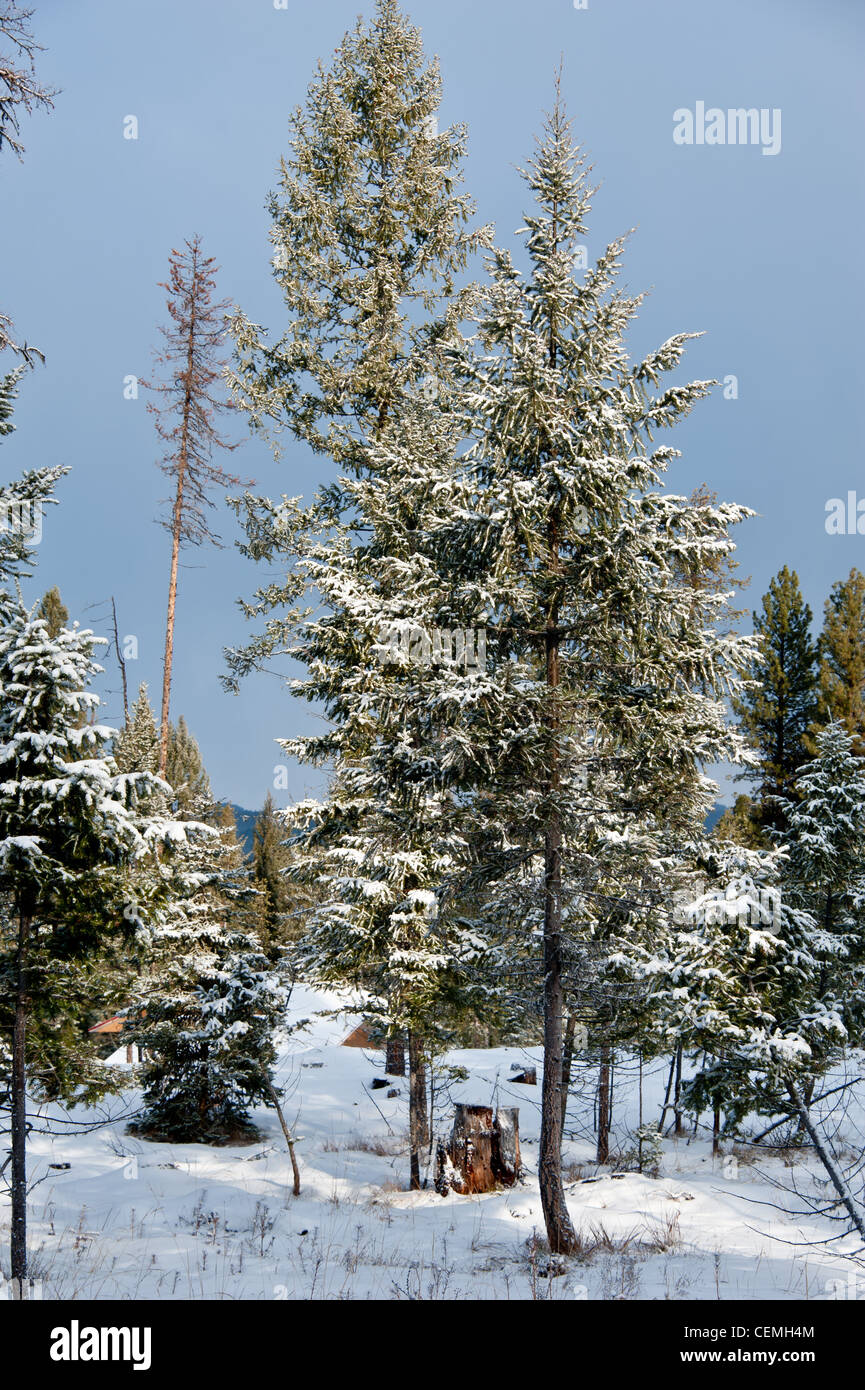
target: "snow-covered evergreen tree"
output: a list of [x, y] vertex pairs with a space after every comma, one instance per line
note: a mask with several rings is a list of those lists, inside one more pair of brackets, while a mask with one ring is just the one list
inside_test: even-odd
[[819, 642], [821, 715], [825, 721], [840, 720], [854, 740], [854, 750], [858, 756], [865, 755], [865, 575], [854, 567], [846, 580], [835, 583], [824, 607], [824, 622]]
[[142, 682], [128, 723], [114, 740], [113, 754], [120, 771], [157, 772], [159, 757], [159, 739], [154, 712], [149, 700], [147, 684]]
[[[234, 383], [237, 400], [257, 427], [286, 425], [299, 438], [349, 472], [370, 466], [363, 447], [383, 429], [405, 387], [425, 375], [430, 348], [458, 324], [464, 305], [455, 287], [472, 254], [489, 236], [466, 228], [475, 208], [460, 188], [467, 133], [459, 124], [438, 131], [441, 80], [437, 61], [426, 62], [421, 34], [403, 14], [397, 0], [376, 0], [374, 16], [344, 36], [327, 71], [322, 65], [291, 121], [291, 152], [281, 163], [279, 188], [270, 196], [274, 275], [289, 314], [288, 328], [271, 344], [262, 329], [239, 313], [233, 323], [239, 358]], [[340, 482], [321, 495], [325, 509], [339, 510]]]
[[56, 637], [62, 629], [68, 625], [70, 615], [62, 599], [59, 588], [55, 585], [45, 593], [38, 607], [37, 615], [46, 621], [50, 637]]
[[268, 791], [261, 811], [256, 819], [253, 840], [251, 872], [256, 885], [262, 895], [260, 935], [268, 956], [274, 963], [278, 961], [289, 939], [298, 935], [299, 923], [289, 917], [292, 905], [290, 888], [286, 875], [290, 860], [288, 834], [283, 820], [278, 814], [271, 792]]
[[558, 100], [526, 178], [536, 203], [525, 220], [527, 272], [523, 275], [506, 251], [496, 251], [481, 309], [477, 350], [454, 353], [465, 415], [467, 496], [452, 513], [452, 551], [461, 554], [460, 597], [486, 631], [487, 672], [475, 699], [467, 701], [457, 683], [452, 690], [452, 733], [444, 735], [444, 755], [474, 817], [474, 839], [491, 881], [492, 909], [543, 943], [545, 1050], [540, 1182], [551, 1249], [567, 1253], [575, 1243], [560, 1180], [563, 991], [567, 970], [579, 972], [587, 943], [624, 919], [650, 931], [665, 890], [650, 870], [697, 836], [716, 790], [700, 769], [719, 759], [747, 757], [743, 740], [727, 723], [724, 698], [737, 689], [752, 644], [723, 629], [730, 594], [689, 584], [688, 575], [733, 548], [728, 529], [748, 512], [732, 504], [709, 505], [662, 491], [663, 475], [678, 453], [654, 444], [655, 431], [674, 425], [709, 388], [709, 382], [661, 387], [661, 378], [678, 366], [690, 335], [677, 335], [635, 366], [628, 361], [622, 337], [641, 303], [616, 287], [624, 242], [616, 240], [582, 276], [575, 252], [585, 241], [592, 193], [587, 170]]
[[655, 1045], [662, 1050], [678, 1041], [703, 1059], [696, 1075], [686, 1088], [686, 1100], [695, 1111], [710, 1106], [734, 1127], [749, 1110], [773, 1116], [809, 1103], [817, 1079], [848, 1045], [860, 1045], [865, 1019], [865, 879], [862, 868], [865, 845], [865, 768], [841, 722], [833, 722], [816, 735], [817, 756], [798, 771], [789, 798], [780, 802], [786, 830], [775, 835], [779, 846], [770, 853], [717, 840], [701, 860], [703, 892], [680, 894], [679, 910], [653, 945], [621, 950], [617, 963], [628, 962], [649, 986], [648, 1011]]
[[[289, 328], [274, 346], [242, 315], [236, 321], [238, 401], [258, 427], [286, 427], [318, 453], [329, 454], [341, 472], [309, 505], [244, 498], [248, 556], [286, 565], [288, 580], [262, 588], [247, 612], [268, 619], [265, 632], [230, 657], [235, 679], [285, 650], [306, 662], [311, 678], [294, 686], [304, 698], [322, 702], [333, 727], [320, 738], [285, 743], [292, 756], [333, 769], [329, 803], [296, 808], [296, 826], [309, 834], [307, 863], [299, 843], [297, 876], [310, 872], [321, 900], [305, 960], [323, 978], [362, 979], [385, 1028], [412, 1029], [412, 1181], [419, 1182], [423, 1032], [436, 1014], [432, 1003], [456, 956], [444, 949], [436, 896], [450, 854], [440, 834], [441, 793], [414, 787], [410, 764], [426, 741], [414, 729], [424, 717], [415, 705], [412, 728], [399, 726], [408, 686], [392, 699], [374, 649], [389, 618], [410, 606], [417, 621], [431, 620], [411, 586], [410, 560], [387, 571], [388, 527], [398, 530], [407, 557], [423, 540], [414, 534], [419, 472], [435, 487], [442, 479], [427, 467], [441, 452], [441, 440], [422, 441], [427, 462], [421, 466], [407, 443], [406, 411], [412, 399], [431, 416], [441, 347], [456, 334], [470, 296], [456, 290], [457, 279], [488, 234], [465, 229], [474, 209], [459, 189], [466, 134], [461, 127], [435, 128], [442, 90], [437, 65], [425, 63], [420, 35], [403, 16], [395, 0], [377, 0], [374, 19], [346, 36], [328, 73], [321, 69], [293, 123], [293, 148], [272, 203], [275, 276], [290, 315]], [[313, 622], [305, 604], [312, 593], [323, 594], [330, 614]]]
[[321, 901], [309, 919], [298, 955], [304, 969], [318, 979], [348, 982], [369, 992], [368, 1012], [390, 1036], [408, 1035], [410, 1085], [411, 1181], [419, 1184], [426, 1123], [423, 1112], [423, 1053], [446, 1042], [460, 1009], [482, 1013], [500, 1004], [491, 966], [491, 944], [463, 894], [452, 894], [467, 852], [456, 790], [449, 782], [449, 723], [458, 707], [455, 690], [466, 700], [478, 699], [485, 680], [481, 662], [483, 635], [466, 631], [450, 540], [452, 508], [463, 497], [455, 461], [460, 424], [447, 409], [445, 381], [435, 393], [422, 391], [402, 399], [400, 411], [375, 447], [374, 469], [345, 485], [368, 528], [365, 545], [323, 546], [308, 562], [308, 573], [325, 601], [325, 614], [305, 623], [300, 650], [312, 674], [301, 688], [326, 704], [334, 725], [316, 738], [285, 742], [286, 753], [335, 769], [328, 803], [293, 807], [298, 862], [292, 879], [309, 870]]
[[753, 615], [759, 648], [750, 674], [754, 683], [745, 688], [734, 704], [749, 742], [759, 751], [759, 766], [745, 775], [758, 782], [758, 812], [760, 822], [766, 827], [779, 826], [780, 806], [778, 797], [788, 798], [798, 768], [808, 759], [809, 739], [818, 714], [817, 677], [817, 645], [811, 637], [812, 612], [801, 595], [798, 575], [785, 565], [772, 581], [763, 599], [761, 612]]
[[12, 1276], [18, 1280], [26, 1276], [26, 1147], [28, 1090], [68, 1098], [94, 1081], [92, 1061], [76, 1027], [86, 1012], [86, 977], [128, 937], [134, 937], [163, 890], [154, 852], [157, 846], [184, 836], [183, 829], [143, 811], [143, 798], [162, 785], [146, 774], [120, 774], [104, 748], [114, 732], [88, 720], [100, 703], [87, 685], [100, 668], [93, 660], [93, 633], [65, 628], [51, 638], [47, 625], [6, 595], [0, 638], [0, 899], [3, 932], [0, 942], [0, 1011], [11, 1042], [11, 1067], [8, 1083], [12, 1136]]
[[165, 776], [174, 791], [173, 805], [181, 819], [195, 819], [192, 808], [200, 811], [205, 802], [212, 805], [213, 799], [209, 778], [203, 763], [198, 745], [188, 728], [184, 717], [180, 716], [176, 725], [169, 725]]
[[842, 1042], [845, 1029], [832, 1009], [823, 1010], [816, 998], [819, 975], [813, 919], [787, 899], [782, 891], [783, 851], [750, 850], [726, 841], [708, 845], [690, 891], [681, 890], [665, 931], [659, 929], [654, 942], [624, 946], [612, 964], [626, 963], [648, 987], [647, 1012], [654, 1047], [659, 1054], [679, 1046], [701, 1059], [696, 1073], [684, 1086], [684, 1105], [697, 1113], [709, 1108], [716, 1116], [716, 1134], [722, 1111], [730, 1128], [751, 1111], [777, 1115], [787, 1107], [786, 1079], [809, 1074], [815, 1037]]
[[[5, 591], [7, 581], [17, 576], [29, 573], [33, 560], [34, 546], [42, 527], [45, 508], [56, 505], [54, 490], [57, 483], [69, 470], [64, 466], [27, 471], [20, 480], [0, 485], [0, 583]], [[16, 427], [12, 417], [19, 384], [25, 370], [22, 366], [0, 378], [0, 440], [10, 435]]]
[[840, 721], [832, 721], [816, 735], [816, 757], [798, 771], [790, 801], [782, 804], [787, 828], [778, 839], [787, 852], [783, 875], [783, 891], [789, 902], [810, 915], [816, 925], [811, 944], [819, 966], [813, 1017], [832, 1018], [833, 1024], [825, 1030], [830, 1047], [819, 1047], [820, 1031], [813, 1032], [812, 1046], [815, 1068], [831, 1059], [836, 1018], [842, 1020], [848, 1042], [860, 1047], [865, 1025], [865, 759], [855, 753], [855, 740]]
[[258, 893], [250, 881], [229, 808], [214, 808], [208, 796], [186, 802], [189, 819], [213, 826], [211, 835], [174, 847], [166, 857], [177, 895], [159, 920], [147, 977], [137, 997], [135, 1036], [148, 1057], [143, 1071], [145, 1112], [132, 1128], [152, 1138], [182, 1142], [220, 1143], [253, 1136], [257, 1133], [248, 1113], [250, 1105], [270, 1098], [274, 1057], [273, 1033], [285, 1005], [285, 990], [273, 972], [254, 930], [259, 921]]

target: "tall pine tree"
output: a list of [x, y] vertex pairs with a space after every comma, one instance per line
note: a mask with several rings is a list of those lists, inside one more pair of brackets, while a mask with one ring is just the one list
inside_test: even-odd
[[819, 641], [821, 711], [824, 720], [840, 720], [853, 740], [853, 748], [857, 756], [865, 756], [865, 576], [854, 567], [846, 580], [835, 583], [825, 605], [823, 629]]
[[[365, 940], [367, 968], [388, 1026], [419, 1029], [429, 1015], [431, 943], [415, 956], [404, 939], [396, 957], [390, 949], [401, 930], [416, 945], [432, 915], [429, 901], [428, 856], [441, 857], [424, 825], [417, 845], [404, 815], [388, 843], [389, 806], [409, 794], [399, 760], [381, 759], [370, 786], [359, 766], [373, 748], [385, 712], [378, 702], [361, 709], [353, 684], [358, 669], [357, 611], [335, 574], [342, 558], [351, 569], [353, 550], [364, 548], [370, 527], [364, 483], [389, 466], [389, 503], [412, 478], [403, 461], [399, 478], [388, 464], [389, 430], [400, 427], [406, 397], [424, 382], [434, 396], [441, 347], [456, 335], [471, 296], [458, 290], [458, 279], [489, 233], [467, 229], [474, 207], [459, 188], [467, 134], [461, 126], [437, 130], [441, 85], [437, 64], [425, 61], [421, 36], [393, 0], [377, 0], [374, 17], [344, 37], [328, 72], [321, 68], [292, 124], [292, 149], [270, 202], [275, 278], [285, 300], [290, 324], [275, 343], [241, 313], [235, 318], [235, 396], [255, 427], [287, 430], [341, 470], [305, 508], [295, 500], [244, 499], [245, 552], [258, 562], [278, 559], [289, 571], [285, 584], [267, 584], [247, 607], [250, 616], [267, 617], [266, 631], [242, 650], [229, 653], [233, 681], [287, 649], [307, 661], [311, 679], [294, 687], [305, 698], [323, 702], [335, 735], [290, 744], [292, 754], [309, 762], [335, 763], [333, 802], [316, 820], [315, 849], [347, 863], [357, 852], [358, 818], [375, 827], [364, 872], [331, 880], [347, 900], [333, 905], [329, 922], [356, 915], [359, 954], [342, 953], [346, 972], [358, 970]], [[412, 1182], [419, 1182], [423, 1046], [416, 1036], [411, 1094]], [[305, 599], [329, 568], [333, 621], [306, 626]], [[392, 878], [379, 888], [380, 910], [372, 929], [360, 885], [368, 868], [370, 879]], [[366, 620], [361, 642], [368, 653], [376, 639], [379, 606]], [[301, 828], [308, 828], [309, 812], [300, 808]]]
[[754, 614], [754, 630], [760, 645], [750, 675], [755, 684], [734, 701], [745, 734], [759, 755], [759, 767], [745, 775], [757, 781], [758, 820], [763, 827], [772, 828], [780, 824], [780, 798], [788, 798], [799, 768], [809, 759], [809, 734], [818, 714], [817, 675], [817, 643], [811, 638], [812, 611], [802, 597], [798, 576], [785, 565], [772, 581], [762, 601], [762, 612]]
[[506, 251], [497, 251], [480, 318], [478, 350], [454, 363], [461, 376], [472, 500], [453, 514], [462, 554], [474, 556], [475, 576], [462, 574], [460, 588], [487, 629], [488, 666], [482, 692], [462, 709], [450, 758], [462, 760], [462, 796], [468, 800], [496, 911], [510, 916], [514, 929], [540, 940], [544, 1027], [540, 1188], [550, 1249], [566, 1254], [577, 1246], [560, 1178], [565, 968], [591, 979], [586, 942], [622, 930], [624, 917], [649, 930], [663, 883], [652, 884], [651, 866], [698, 837], [714, 791], [701, 768], [717, 759], [744, 757], [744, 743], [725, 720], [724, 697], [736, 691], [752, 643], [720, 629], [729, 594], [687, 582], [690, 572], [708, 569], [711, 555], [732, 551], [728, 528], [749, 513], [731, 504], [711, 505], [662, 492], [662, 477], [677, 451], [653, 445], [656, 430], [674, 425], [711, 386], [706, 382], [661, 387], [661, 378], [679, 365], [690, 334], [676, 335], [635, 366], [628, 361], [622, 339], [641, 302], [616, 287], [624, 241], [613, 242], [581, 279], [575, 251], [585, 240], [592, 193], [586, 168], [558, 99], [526, 178], [536, 203], [525, 219], [527, 272], [522, 274]]

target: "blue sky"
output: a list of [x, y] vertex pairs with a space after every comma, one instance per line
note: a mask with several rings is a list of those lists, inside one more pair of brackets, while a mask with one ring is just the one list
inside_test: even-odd
[[[826, 534], [826, 500], [865, 490], [860, 431], [863, 393], [863, 49], [865, 6], [855, 0], [728, 0], [723, 6], [684, 0], [558, 0], [417, 0], [407, 7], [444, 69], [442, 125], [463, 120], [471, 133], [466, 185], [502, 243], [513, 247], [525, 195], [514, 166], [525, 162], [551, 95], [554, 68], [563, 56], [563, 94], [600, 183], [589, 253], [633, 225], [625, 271], [630, 288], [651, 291], [630, 341], [635, 356], [679, 330], [705, 330], [688, 355], [689, 376], [738, 379], [737, 400], [716, 391], [676, 433], [684, 454], [670, 480], [682, 492], [702, 482], [761, 514], [739, 530], [741, 572], [753, 578], [744, 602], [753, 607], [784, 562], [798, 569], [807, 598], [818, 615], [832, 582], [865, 563], [865, 536]], [[326, 59], [371, 0], [291, 0], [284, 11], [263, 0], [35, 0], [41, 79], [61, 88], [54, 113], [27, 121], [25, 163], [0, 162], [0, 306], [48, 360], [22, 383], [16, 433], [0, 452], [4, 478], [31, 466], [62, 463], [73, 468], [46, 523], [32, 596], [57, 583], [72, 614], [107, 635], [106, 600], [116, 598], [121, 631], [139, 639], [130, 681], [147, 680], [158, 697], [168, 571], [168, 536], [153, 522], [168, 484], [154, 464], [160, 452], [144, 399], [124, 400], [124, 377], [147, 377], [163, 314], [168, 250], [197, 233], [220, 266], [219, 290], [277, 333], [284, 314], [272, 281], [265, 198], [287, 140], [287, 117], [303, 96], [318, 58]], [[257, 676], [234, 698], [219, 687], [223, 646], [243, 641], [246, 627], [235, 602], [262, 577], [235, 551], [236, 525], [227, 510], [220, 527], [228, 548], [186, 552], [179, 597], [173, 712], [185, 714], [201, 745], [217, 795], [251, 807], [260, 805], [281, 756], [273, 740], [311, 727], [315, 716], [271, 678]], [[673, 142], [674, 111], [704, 107], [781, 110], [781, 152], [765, 156], [759, 145], [680, 145]], [[291, 442], [278, 466], [263, 443], [251, 441], [227, 463], [270, 494], [312, 492], [318, 465]], [[321, 788], [318, 773], [295, 767], [280, 802]], [[112, 666], [104, 683], [110, 720], [120, 718], [119, 681]], [[139, 139], [122, 138], [127, 115], [138, 117]]]

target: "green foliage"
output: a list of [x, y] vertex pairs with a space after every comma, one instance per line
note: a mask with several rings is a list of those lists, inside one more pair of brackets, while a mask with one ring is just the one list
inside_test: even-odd
[[741, 794], [736, 797], [734, 806], [725, 810], [714, 828], [714, 837], [718, 840], [725, 840], [749, 849], [770, 848], [766, 833], [761, 823], [756, 804], [745, 794]]
[[148, 772], [154, 774], [158, 773], [159, 751], [159, 738], [153, 709], [149, 701], [147, 685], [142, 681], [128, 724], [115, 738], [113, 751], [118, 768], [124, 772]]
[[817, 678], [817, 647], [810, 634], [813, 613], [802, 597], [797, 574], [785, 566], [773, 580], [763, 600], [762, 613], [754, 613], [754, 628], [760, 645], [750, 673], [755, 684], [737, 697], [733, 704], [749, 742], [758, 751], [758, 769], [745, 775], [757, 781], [758, 815], [763, 826], [771, 827], [779, 825], [779, 799], [788, 797], [797, 772], [809, 755], [809, 737], [818, 715]]
[[62, 601], [59, 588], [55, 585], [43, 596], [37, 611], [37, 615], [45, 620], [49, 635], [53, 638], [58, 636], [60, 632], [68, 623], [69, 613]]
[[854, 567], [846, 580], [837, 582], [825, 604], [824, 623], [819, 645], [820, 665], [820, 704], [823, 721], [840, 720], [852, 738], [855, 754], [865, 756], [865, 576]]
[[[292, 903], [292, 896], [286, 876], [291, 857], [285, 823], [278, 815], [272, 795], [268, 790], [263, 807], [256, 821], [253, 839], [252, 872], [255, 883], [263, 895], [261, 919], [261, 934], [270, 958], [275, 961], [287, 943], [298, 936], [300, 929], [299, 923], [288, 916]], [[302, 895], [302, 890], [295, 888], [295, 907], [302, 906], [297, 901], [298, 894]]]
[[170, 726], [165, 776], [174, 792], [173, 803], [179, 818], [190, 819], [193, 806], [200, 809], [202, 802], [213, 802], [209, 778], [202, 761], [200, 750], [196, 741], [189, 731], [183, 715], [175, 725]]
[[64, 628], [52, 639], [45, 621], [18, 607], [7, 613], [0, 635], [0, 978], [0, 1015], [5, 1032], [23, 988], [30, 1022], [27, 1061], [30, 1083], [37, 1094], [69, 1100], [80, 1087], [91, 1095], [101, 1093], [112, 1079], [96, 1067], [85, 1029], [93, 1007], [115, 994], [125, 951], [139, 937], [158, 890], [144, 870], [166, 828], [144, 812], [152, 781], [145, 775], [120, 775], [104, 750], [105, 731], [86, 722], [99, 700], [86, 686], [99, 668], [92, 659], [92, 633]]
[[[133, 1033], [148, 1057], [144, 1069], [144, 1114], [130, 1128], [153, 1139], [180, 1142], [228, 1143], [254, 1138], [258, 1132], [248, 1113], [250, 1105], [268, 1100], [275, 1054], [272, 1034], [284, 1007], [284, 993], [249, 927], [251, 891], [229, 807], [220, 829], [208, 832], [203, 820], [196, 840], [180, 844], [169, 853], [171, 871], [182, 889], [159, 924], [149, 965], [149, 977], [135, 1002], [140, 1020]], [[198, 808], [205, 815], [212, 809], [204, 802]]]
[[239, 313], [233, 323], [239, 358], [234, 384], [238, 400], [257, 426], [283, 421], [300, 438], [349, 469], [369, 466], [359, 448], [388, 420], [398, 394], [425, 372], [434, 342], [452, 332], [462, 314], [462, 301], [454, 293], [456, 279], [487, 234], [465, 230], [474, 206], [459, 190], [467, 133], [459, 126], [435, 132], [442, 88], [437, 63], [426, 63], [421, 36], [392, 0], [377, 0], [374, 17], [345, 36], [327, 71], [321, 66], [303, 106], [296, 109], [291, 122], [292, 149], [281, 164], [279, 188], [269, 197], [275, 276], [290, 318], [288, 329], [272, 346], [266, 342], [262, 329]]

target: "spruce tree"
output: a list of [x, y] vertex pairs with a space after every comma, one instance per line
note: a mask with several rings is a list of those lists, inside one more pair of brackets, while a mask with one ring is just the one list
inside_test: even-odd
[[788, 798], [798, 770], [809, 758], [809, 734], [818, 714], [817, 677], [817, 646], [811, 635], [812, 611], [802, 598], [798, 576], [785, 565], [771, 582], [760, 613], [754, 613], [754, 630], [760, 646], [749, 676], [755, 684], [735, 700], [735, 708], [747, 738], [757, 752], [760, 761], [755, 771], [744, 774], [757, 782], [758, 822], [766, 829], [779, 826], [780, 798]]
[[[57, 482], [70, 470], [63, 466], [28, 471], [18, 480], [0, 485], [0, 583], [31, 573], [36, 535], [44, 522], [45, 509], [57, 504], [54, 492]], [[13, 433], [16, 427], [13, 418], [14, 405], [24, 368], [20, 367], [0, 378], [0, 441]]]
[[725, 841], [709, 847], [701, 861], [701, 881], [682, 896], [666, 927], [651, 943], [637, 945], [629, 960], [648, 988], [647, 1005], [655, 1044], [661, 1052], [680, 1045], [701, 1058], [695, 1076], [683, 1086], [683, 1103], [697, 1115], [708, 1107], [715, 1114], [715, 1142], [721, 1135], [721, 1116], [731, 1130], [750, 1112], [775, 1115], [789, 1108], [788, 1085], [808, 1081], [820, 1057], [845, 1043], [845, 1027], [831, 1002], [825, 1007], [819, 996], [821, 934], [811, 916], [784, 892], [782, 851], [752, 851]]
[[69, 613], [61, 598], [60, 591], [57, 586], [53, 586], [43, 597], [37, 611], [37, 615], [45, 620], [51, 637], [56, 637], [63, 628], [68, 625]]
[[154, 712], [149, 700], [147, 684], [142, 681], [128, 724], [115, 738], [113, 752], [120, 771], [157, 773], [159, 753], [159, 741]]
[[164, 775], [174, 791], [174, 804], [180, 819], [196, 819], [191, 813], [193, 807], [199, 812], [204, 805], [213, 805], [213, 797], [209, 778], [203, 763], [199, 747], [189, 730], [184, 717], [180, 716], [176, 725], [169, 725], [167, 751]]
[[[865, 933], [865, 759], [855, 753], [854, 741], [840, 721], [832, 721], [816, 735], [816, 757], [799, 769], [786, 810], [786, 828], [779, 841], [789, 853], [784, 874], [787, 892], [798, 905], [810, 912], [826, 936], [827, 951], [845, 970], [861, 971]], [[848, 980], [848, 987], [833, 986], [833, 993], [840, 998], [860, 992], [862, 983], [854, 989]], [[828, 1002], [828, 980], [823, 1002]]]
[[[412, 1183], [420, 1183], [424, 1029], [433, 1027], [437, 954], [443, 935], [432, 903], [443, 858], [431, 832], [437, 811], [424, 815], [422, 797], [406, 813], [413, 786], [405, 778], [405, 757], [391, 757], [396, 726], [386, 700], [364, 699], [361, 687], [368, 676], [379, 690], [379, 674], [358, 666], [359, 648], [375, 669], [374, 647], [381, 624], [405, 590], [378, 596], [357, 635], [358, 608], [338, 575], [356, 569], [354, 551], [365, 553], [373, 497], [366, 483], [388, 472], [386, 511], [397, 515], [399, 493], [411, 487], [413, 460], [394, 450], [389, 432], [401, 430], [407, 399], [423, 388], [434, 398], [442, 347], [455, 337], [471, 297], [456, 282], [489, 233], [466, 229], [474, 208], [459, 188], [466, 137], [463, 127], [435, 128], [442, 93], [438, 67], [424, 59], [422, 40], [393, 0], [377, 0], [374, 18], [345, 36], [328, 72], [321, 68], [292, 124], [292, 149], [270, 202], [275, 276], [289, 314], [289, 326], [275, 344], [241, 313], [235, 318], [235, 396], [255, 426], [274, 434], [282, 427], [339, 466], [340, 474], [307, 505], [246, 497], [241, 505], [248, 538], [244, 552], [257, 561], [279, 560], [288, 570], [287, 582], [267, 585], [246, 608], [251, 617], [267, 617], [266, 631], [230, 656], [233, 686], [239, 677], [289, 648], [307, 662], [311, 678], [294, 686], [305, 698], [323, 702], [335, 734], [285, 745], [303, 761], [334, 766], [331, 800], [325, 807], [298, 807], [298, 829], [309, 831], [309, 854], [332, 866], [364, 858], [357, 875], [317, 873], [298, 846], [297, 876], [310, 872], [323, 896], [312, 952], [324, 973], [341, 969], [326, 940], [342, 917], [357, 920], [342, 958], [343, 980], [364, 976], [386, 1029], [413, 1030], [411, 1099]], [[304, 599], [324, 580], [333, 621], [308, 625]], [[375, 533], [368, 552], [380, 558], [387, 543]], [[373, 569], [363, 569], [368, 593]], [[378, 739], [386, 751], [375, 760]]]
[[[566, 974], [602, 975], [628, 921], [651, 933], [665, 887], [651, 868], [699, 837], [715, 788], [701, 773], [705, 763], [745, 755], [744, 742], [725, 720], [724, 696], [737, 691], [751, 643], [721, 629], [729, 594], [688, 582], [689, 571], [708, 568], [710, 556], [732, 551], [728, 528], [749, 513], [733, 504], [707, 505], [661, 491], [663, 474], [677, 451], [653, 445], [655, 431], [675, 424], [711, 386], [705, 382], [661, 387], [661, 378], [678, 366], [690, 335], [676, 335], [636, 366], [627, 360], [622, 338], [640, 303], [616, 287], [624, 241], [613, 242], [581, 279], [575, 267], [575, 248], [585, 241], [592, 193], [586, 168], [558, 99], [526, 178], [536, 202], [525, 222], [527, 273], [521, 274], [506, 251], [496, 251], [481, 310], [477, 352], [455, 352], [470, 446], [465, 457], [475, 497], [453, 515], [454, 546], [474, 560], [475, 572], [461, 575], [460, 589], [487, 630], [487, 669], [481, 692], [464, 705], [449, 752], [452, 766], [462, 760], [461, 792], [474, 816], [477, 853], [485, 863], [493, 909], [542, 946], [544, 1037], [540, 1186], [550, 1250], [566, 1254], [576, 1247], [561, 1180], [563, 1005]], [[609, 937], [592, 969], [585, 963], [596, 928]]]
[[[442, 85], [437, 62], [426, 63], [421, 36], [393, 0], [377, 0], [370, 24], [360, 21], [337, 48], [329, 71], [321, 65], [303, 106], [296, 109], [291, 120], [292, 152], [281, 162], [279, 188], [270, 195], [274, 275], [289, 314], [289, 327], [277, 341], [269, 344], [263, 330], [240, 313], [233, 322], [238, 357], [234, 393], [256, 427], [283, 424], [318, 453], [329, 455], [343, 469], [363, 471], [370, 462], [362, 447], [383, 429], [406, 385], [427, 374], [430, 350], [459, 323], [464, 301], [455, 291], [458, 276], [489, 233], [466, 230], [474, 205], [459, 190], [466, 140], [464, 126], [436, 130]], [[322, 500], [339, 509], [340, 482]]]
[[289, 886], [286, 879], [286, 871], [289, 861], [287, 842], [288, 833], [284, 824], [278, 815], [272, 795], [268, 790], [263, 807], [256, 820], [253, 838], [252, 869], [254, 880], [263, 895], [261, 936], [271, 959], [275, 961], [290, 935], [290, 926], [287, 920], [290, 902]]
[[865, 576], [854, 567], [846, 580], [837, 582], [833, 587], [824, 609], [824, 623], [819, 643], [820, 669], [820, 707], [823, 721], [840, 720], [852, 738], [854, 751], [860, 757], [865, 755]]
[[[12, 1138], [12, 1278], [23, 1281], [27, 1272], [26, 1221], [27, 1090], [68, 1099], [94, 1082], [92, 1057], [74, 1055], [75, 1022], [81, 1023], [86, 981], [100, 957], [113, 954], [124, 933], [132, 936], [142, 927], [142, 915], [158, 896], [158, 873], [152, 858], [156, 846], [179, 834], [174, 826], [148, 816], [140, 803], [155, 781], [142, 774], [120, 774], [103, 749], [111, 731], [85, 720], [100, 702], [86, 687], [100, 669], [93, 661], [93, 633], [65, 627], [52, 639], [45, 622], [7, 599], [0, 639], [0, 899], [4, 931], [0, 951], [0, 1010], [11, 1035], [10, 1101]], [[149, 874], [138, 872], [149, 861]]]
[[198, 841], [179, 844], [166, 855], [179, 892], [157, 927], [148, 978], [136, 1001], [140, 1021], [134, 1032], [147, 1057], [143, 1072], [144, 1111], [131, 1130], [162, 1141], [222, 1143], [252, 1139], [258, 1133], [247, 1111], [257, 1101], [270, 1102], [275, 1054], [272, 1035], [284, 1008], [285, 992], [272, 971], [255, 933], [254, 891], [251, 887], [229, 807], [215, 813], [208, 799], [187, 801], [185, 812], [204, 826], [215, 815], [220, 825]]

